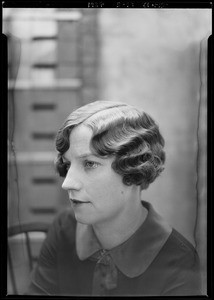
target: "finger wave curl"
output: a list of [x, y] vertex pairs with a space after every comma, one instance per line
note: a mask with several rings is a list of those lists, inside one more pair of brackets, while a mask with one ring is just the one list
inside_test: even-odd
[[124, 185], [140, 185], [142, 189], [146, 189], [161, 173], [164, 169], [165, 157], [165, 153], [163, 150], [164, 144], [164, 140], [159, 131], [158, 127], [150, 116], [143, 112], [143, 115], [137, 119], [123, 120], [118, 121], [110, 125], [104, 130], [95, 132], [91, 142], [92, 147], [98, 155], [104, 156], [113, 155], [116, 157], [112, 165], [113, 170], [122, 176]]

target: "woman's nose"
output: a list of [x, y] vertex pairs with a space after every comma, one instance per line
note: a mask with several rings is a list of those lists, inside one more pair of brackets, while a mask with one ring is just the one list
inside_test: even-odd
[[68, 172], [63, 182], [62, 187], [65, 190], [80, 190], [82, 186], [81, 182], [76, 178], [78, 177], [73, 175], [75, 174], [72, 172], [72, 173], [68, 171]]

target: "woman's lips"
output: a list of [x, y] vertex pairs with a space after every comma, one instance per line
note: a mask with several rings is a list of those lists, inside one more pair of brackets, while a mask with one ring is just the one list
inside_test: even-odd
[[70, 199], [70, 201], [76, 205], [78, 204], [82, 204], [89, 203], [89, 201], [83, 201], [76, 199]]

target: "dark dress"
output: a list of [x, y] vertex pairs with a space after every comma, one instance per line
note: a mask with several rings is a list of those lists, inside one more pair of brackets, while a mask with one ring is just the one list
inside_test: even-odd
[[86, 295], [145, 296], [201, 295], [200, 284], [199, 259], [194, 247], [179, 233], [170, 227], [148, 202], [141, 201], [148, 211], [146, 219], [137, 231], [126, 241], [120, 245], [108, 251], [102, 250], [91, 226], [77, 223], [70, 208], [61, 213], [55, 220], [42, 247], [38, 263], [33, 274], [31, 283], [26, 295], [67, 295], [74, 296]]

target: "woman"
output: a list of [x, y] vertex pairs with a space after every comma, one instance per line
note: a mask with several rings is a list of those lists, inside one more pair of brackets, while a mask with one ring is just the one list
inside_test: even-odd
[[58, 154], [56, 161], [56, 167], [60, 175], [65, 178], [62, 186], [68, 193], [71, 207], [59, 215], [54, 222], [43, 245], [38, 263], [27, 294], [66, 295], [111, 295], [154, 296], [200, 295], [199, 263], [197, 254], [194, 248], [182, 235], [172, 228], [156, 213], [151, 204], [141, 200], [141, 193], [163, 172], [165, 159], [164, 146], [164, 140], [159, 131], [158, 127], [150, 116], [141, 110], [120, 102], [97, 101], [80, 108], [70, 114], [56, 136], [56, 147]]

